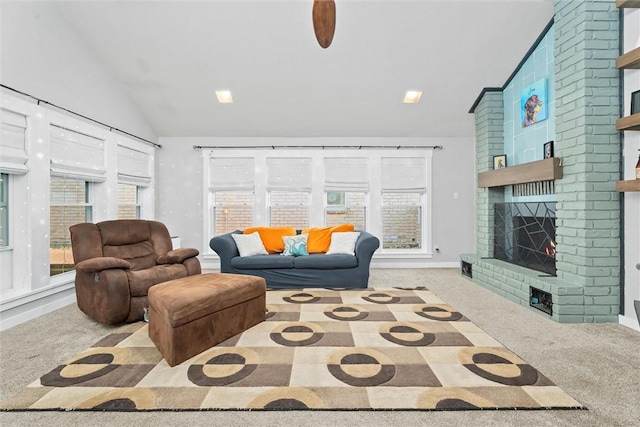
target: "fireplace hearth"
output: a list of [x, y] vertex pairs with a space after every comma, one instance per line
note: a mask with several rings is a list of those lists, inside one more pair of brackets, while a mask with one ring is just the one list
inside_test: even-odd
[[556, 250], [555, 244], [556, 234], [555, 202], [519, 202], [515, 203], [503, 203], [495, 204], [494, 247], [494, 258], [498, 259], [553, 276], [556, 276], [556, 264], [555, 260]]

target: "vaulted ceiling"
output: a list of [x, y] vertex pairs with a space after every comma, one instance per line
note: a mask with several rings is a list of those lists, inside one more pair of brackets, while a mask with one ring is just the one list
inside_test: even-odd
[[[57, 2], [56, 7], [103, 64], [114, 75], [160, 136], [221, 136], [346, 137], [353, 136], [418, 137], [473, 136], [473, 115], [467, 112], [483, 87], [502, 86], [553, 16], [553, 0], [336, 0], [337, 22], [332, 45], [322, 50], [315, 38], [312, 23], [312, 0], [104, 1], [76, 1]], [[406, 90], [422, 90], [424, 94], [419, 104], [402, 104]], [[218, 104], [215, 90], [231, 90], [234, 104]]]

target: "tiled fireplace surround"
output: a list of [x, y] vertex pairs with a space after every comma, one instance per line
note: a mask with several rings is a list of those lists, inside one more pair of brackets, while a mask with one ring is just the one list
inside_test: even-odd
[[[461, 260], [472, 264], [473, 281], [519, 304], [529, 307], [530, 286], [552, 294], [552, 320], [566, 323], [589, 322], [617, 322], [620, 302], [620, 203], [614, 184], [620, 175], [620, 143], [614, 120], [620, 115], [619, 73], [615, 66], [615, 58], [618, 54], [618, 14], [614, 0], [567, 1], [554, 0], [554, 63], [556, 103], [555, 156], [563, 160], [563, 178], [556, 180], [556, 257], [557, 277], [545, 277], [539, 272], [493, 259], [494, 204], [504, 202], [504, 187], [478, 188], [476, 200], [476, 254], [461, 255]], [[492, 169], [492, 156], [503, 154], [503, 96], [501, 90], [486, 90], [475, 110], [477, 173]]]

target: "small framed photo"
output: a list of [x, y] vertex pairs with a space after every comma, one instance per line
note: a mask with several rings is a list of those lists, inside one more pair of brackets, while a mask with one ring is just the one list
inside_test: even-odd
[[631, 97], [631, 115], [635, 114], [640, 113], [640, 90], [632, 92]]
[[548, 141], [550, 142], [545, 143], [543, 147], [544, 156], [543, 157], [544, 159], [553, 158], [554, 156], [554, 142], [552, 141]]
[[507, 167], [507, 158], [506, 154], [502, 154], [504, 155], [493, 156], [493, 163], [494, 169], [501, 169]]

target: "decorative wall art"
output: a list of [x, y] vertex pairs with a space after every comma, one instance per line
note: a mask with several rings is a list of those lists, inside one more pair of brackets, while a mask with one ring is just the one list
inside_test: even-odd
[[526, 127], [547, 119], [548, 118], [547, 95], [547, 79], [542, 79], [529, 86], [524, 88], [521, 93], [521, 115], [523, 127]]
[[493, 161], [494, 169], [501, 169], [507, 167], [507, 157], [504, 153], [503, 155], [493, 156]]

